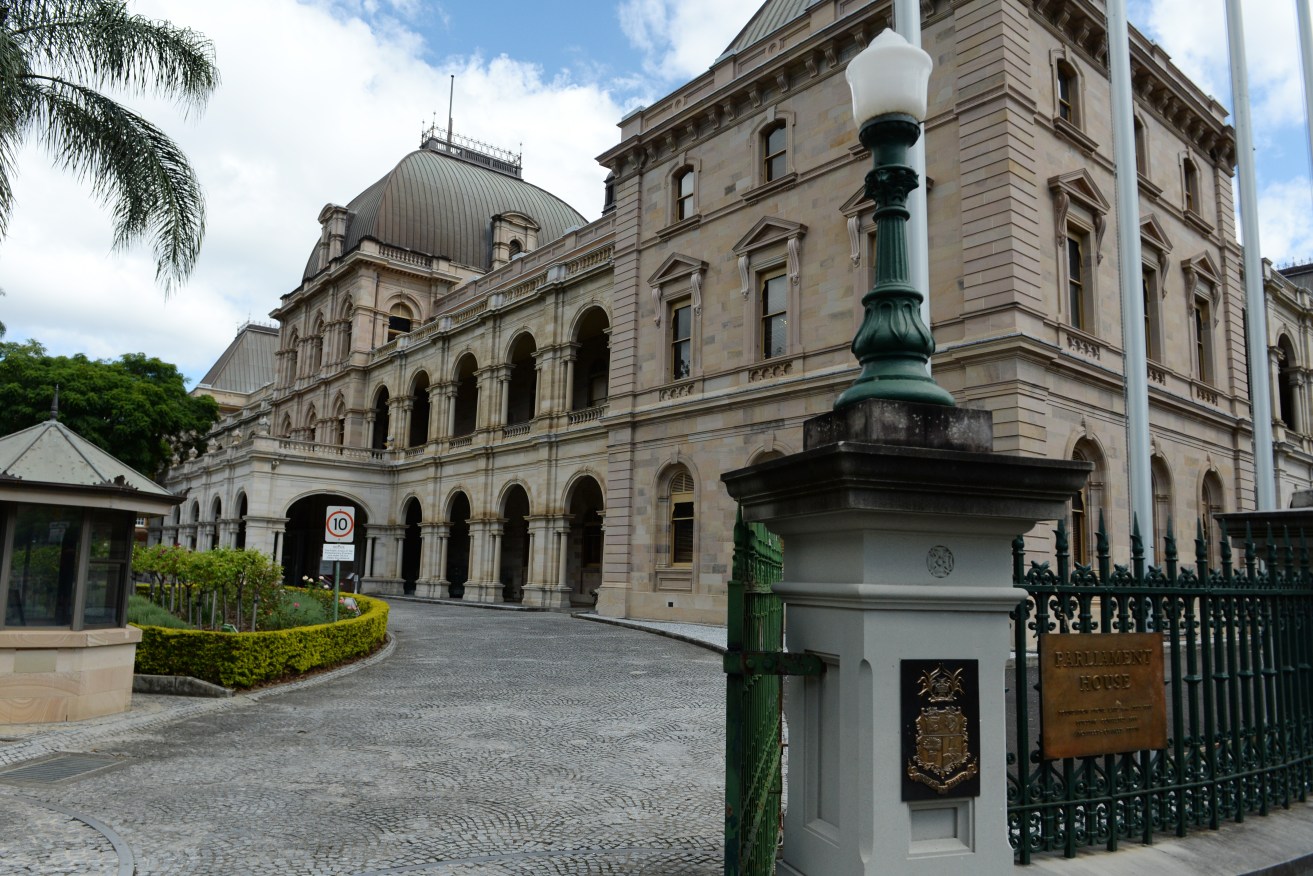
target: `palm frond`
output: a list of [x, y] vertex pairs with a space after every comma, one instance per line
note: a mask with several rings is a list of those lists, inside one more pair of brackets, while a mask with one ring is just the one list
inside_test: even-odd
[[156, 279], [169, 291], [188, 276], [198, 257], [205, 224], [204, 198], [199, 183], [181, 149], [161, 129], [94, 89], [52, 77], [31, 76], [27, 79], [32, 98], [32, 133], [49, 150], [60, 167], [89, 182], [94, 194], [111, 209], [114, 218], [115, 248], [122, 248], [141, 238], [149, 238], [157, 263]]
[[202, 108], [219, 81], [213, 46], [203, 34], [162, 21], [131, 14], [122, 0], [21, 0], [13, 4], [4, 27], [27, 54], [31, 66], [55, 77], [137, 93], [153, 93], [177, 100], [187, 108]]
[[30, 93], [25, 81], [31, 70], [20, 47], [1, 26], [0, 26], [0, 238], [5, 234], [13, 204], [13, 194], [10, 178], [15, 169], [15, 162], [30, 115], [31, 106]]

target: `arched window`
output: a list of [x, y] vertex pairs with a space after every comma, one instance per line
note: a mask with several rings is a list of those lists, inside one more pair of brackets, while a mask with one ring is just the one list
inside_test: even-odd
[[220, 497], [215, 497], [212, 504], [211, 514], [210, 549], [213, 550], [219, 548], [219, 523], [222, 516], [222, 505]]
[[429, 389], [429, 379], [427, 373], [421, 372], [414, 378], [411, 387], [412, 406], [410, 414], [408, 447], [418, 447], [427, 443], [429, 439], [429, 429], [431, 414], [431, 407]]
[[510, 353], [511, 374], [506, 389], [508, 395], [506, 405], [506, 426], [529, 422], [535, 416], [537, 374], [535, 363], [536, 344], [532, 336], [524, 332], [517, 338]]
[[381, 387], [376, 394], [374, 404], [372, 408], [374, 416], [370, 447], [377, 450], [387, 449], [390, 437], [390, 393], [386, 387]]
[[391, 308], [388, 320], [387, 341], [391, 341], [403, 334], [409, 333], [412, 329], [413, 317], [411, 310], [404, 303], [397, 303]]
[[310, 354], [310, 360], [311, 366], [316, 372], [324, 363], [324, 354], [325, 324], [321, 315], [316, 321]]
[[284, 438], [291, 438], [293, 427], [292, 420], [289, 414], [285, 414], [282, 419], [279, 432], [279, 437]]
[[668, 491], [669, 513], [668, 561], [670, 566], [683, 567], [691, 566], [693, 561], [696, 516], [695, 511], [695, 493], [694, 480], [687, 470], [681, 467], [670, 476]]
[[1299, 422], [1298, 408], [1296, 402], [1297, 385], [1295, 371], [1295, 357], [1293, 345], [1288, 336], [1283, 334], [1278, 341], [1277, 348], [1278, 370], [1278, 399], [1279, 417], [1291, 432], [1301, 432], [1304, 425]]
[[1210, 568], [1220, 568], [1220, 545], [1219, 540], [1220, 532], [1216, 524], [1215, 515], [1225, 513], [1224, 496], [1222, 482], [1216, 471], [1210, 471], [1205, 474], [1201, 487], [1200, 508], [1200, 517]]
[[316, 408], [311, 404], [306, 417], [305, 426], [306, 440], [313, 442], [317, 441], [318, 437], [317, 433], [318, 419]]
[[672, 178], [672, 191], [674, 199], [673, 210], [673, 221], [679, 221], [692, 217], [696, 211], [694, 201], [696, 177], [694, 169], [686, 166], [676, 171]]
[[456, 374], [456, 390], [452, 405], [450, 437], [457, 438], [473, 433], [477, 426], [477, 412], [479, 397], [476, 372], [478, 365], [473, 355], [465, 355], [458, 364]]
[[294, 328], [290, 333], [287, 346], [284, 351], [286, 383], [293, 383], [299, 375], [299, 349], [300, 341], [299, 334]]
[[1172, 489], [1171, 476], [1165, 461], [1161, 456], [1154, 456], [1151, 461], [1150, 471], [1151, 477], [1151, 490], [1153, 498], [1153, 511], [1152, 532], [1155, 565], [1163, 565], [1166, 549], [1166, 536], [1170, 533], [1172, 524]]
[[508, 257], [512, 258], [523, 253], [524, 249], [523, 243], [518, 239], [512, 239], [508, 246]]
[[787, 125], [781, 119], [763, 130], [761, 135], [762, 167], [763, 180], [767, 182], [784, 177], [788, 173], [787, 136]]
[[576, 339], [577, 348], [573, 379], [571, 410], [577, 411], [600, 405], [608, 399], [609, 373], [609, 323], [605, 312], [600, 308], [590, 308], [579, 322]]
[[339, 399], [334, 411], [332, 424], [333, 432], [331, 437], [332, 443], [338, 446], [345, 446], [346, 418], [346, 410], [344, 402]]

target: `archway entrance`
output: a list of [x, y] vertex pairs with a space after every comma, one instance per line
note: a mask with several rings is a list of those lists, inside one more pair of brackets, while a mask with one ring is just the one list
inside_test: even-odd
[[570, 587], [570, 601], [572, 606], [590, 606], [596, 604], [597, 590], [602, 582], [603, 526], [604, 497], [597, 480], [585, 476], [573, 486], [568, 504], [570, 527], [567, 543], [566, 582]]
[[234, 547], [239, 550], [245, 549], [246, 545], [246, 541], [248, 506], [248, 502], [246, 494], [242, 493], [239, 498], [237, 518], [238, 518], [237, 526], [234, 538]]
[[341, 563], [341, 573], [345, 590], [352, 586], [356, 579], [348, 577], [356, 573], [364, 575], [366, 511], [356, 500], [337, 494], [317, 494], [297, 500], [288, 508], [286, 515], [288, 519], [282, 545], [281, 560], [284, 570], [284, 583], [293, 586], [303, 586], [303, 577], [333, 576], [333, 562], [322, 560], [322, 547], [324, 542], [326, 510], [328, 506], [349, 506], [355, 508], [355, 563]]
[[449, 584], [449, 598], [459, 599], [463, 597], [469, 574], [470, 542], [470, 532], [469, 521], [471, 510], [468, 497], [462, 492], [456, 494], [452, 499], [448, 513], [449, 531], [445, 576]]
[[419, 577], [422, 548], [420, 525], [422, 521], [422, 512], [418, 499], [412, 498], [407, 501], [405, 508], [405, 530], [403, 539], [401, 565], [401, 574], [403, 581], [403, 592], [408, 596], [416, 591], [416, 583]]
[[504, 519], [501, 542], [501, 556], [499, 579], [502, 584], [502, 597], [505, 602], [521, 602], [527, 577], [529, 557], [529, 535], [527, 518], [530, 512], [528, 496], [522, 486], [515, 485], [506, 494], [501, 515]]

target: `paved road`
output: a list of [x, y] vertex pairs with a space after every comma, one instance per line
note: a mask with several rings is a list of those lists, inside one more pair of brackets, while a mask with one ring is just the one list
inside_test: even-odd
[[126, 853], [141, 876], [269, 874], [428, 874], [432, 876], [509, 876], [513, 874], [711, 876], [719, 872], [723, 768], [723, 679], [716, 654], [679, 641], [553, 614], [478, 611], [452, 606], [396, 602], [390, 618], [397, 644], [389, 658], [327, 682], [253, 699], [240, 697], [179, 720], [144, 722], [69, 737], [83, 753], [94, 749], [123, 759], [119, 766], [53, 786], [0, 786], [0, 871], [7, 873], [117, 873]]

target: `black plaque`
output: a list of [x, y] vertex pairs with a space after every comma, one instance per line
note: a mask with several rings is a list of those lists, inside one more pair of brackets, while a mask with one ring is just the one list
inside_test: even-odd
[[902, 660], [900, 666], [902, 749], [902, 801], [980, 796], [979, 754], [980, 749], [978, 665], [977, 660]]

